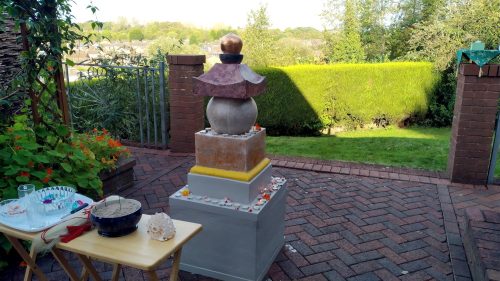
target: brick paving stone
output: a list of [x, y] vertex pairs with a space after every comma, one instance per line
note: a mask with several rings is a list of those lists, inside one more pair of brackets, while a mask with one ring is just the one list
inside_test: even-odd
[[322, 274], [330, 281], [345, 281], [346, 279], [335, 270], [333, 270], [329, 271]]
[[306, 275], [313, 275], [319, 273], [325, 272], [330, 270], [333, 268], [326, 262], [322, 262], [318, 263], [302, 267], [301, 266], [301, 271]]
[[[288, 178], [288, 191], [285, 236], [287, 242], [296, 252], [285, 249], [279, 254], [268, 273], [272, 280], [352, 280], [453, 280], [470, 280], [470, 273], [460, 249], [448, 245], [460, 247], [464, 226], [464, 208], [475, 206], [490, 210], [500, 210], [500, 186], [493, 186], [488, 189], [466, 185], [450, 185], [442, 174], [409, 169], [389, 168], [383, 166], [358, 164], [300, 158], [271, 157], [275, 167], [272, 174]], [[192, 155], [174, 155], [166, 151], [158, 152], [153, 150], [133, 148], [132, 153], [137, 157], [134, 186], [119, 194], [132, 198], [137, 198], [143, 202], [146, 213], [159, 210], [169, 213], [168, 196], [187, 183], [186, 175], [195, 162]], [[56, 276], [62, 269], [50, 258], [40, 259], [42, 269]], [[122, 279], [127, 280], [145, 280], [143, 272], [124, 267]], [[11, 268], [4, 272], [13, 281], [22, 280], [21, 268]], [[180, 280], [213, 280], [202, 276], [181, 272]], [[109, 277], [110, 268], [100, 264], [98, 268], [104, 277]], [[169, 264], [161, 268], [162, 272], [169, 272]], [[78, 265], [78, 261], [73, 257], [70, 263]], [[283, 168], [289, 166], [298, 169]]]

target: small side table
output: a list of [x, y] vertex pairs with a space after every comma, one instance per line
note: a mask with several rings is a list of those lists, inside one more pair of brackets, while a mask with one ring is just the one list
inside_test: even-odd
[[[52, 249], [52, 253], [72, 280], [81, 280], [59, 250], [64, 250], [76, 253], [83, 264], [85, 270], [97, 281], [101, 280], [96, 270], [92, 264], [91, 259], [113, 264], [114, 268], [111, 280], [118, 280], [122, 265], [146, 271], [151, 280], [159, 280], [155, 271], [160, 264], [173, 255], [173, 263], [169, 280], [176, 281], [178, 275], [182, 246], [203, 229], [200, 224], [176, 220], [173, 220], [176, 230], [176, 235], [170, 240], [163, 242], [150, 239], [147, 233], [146, 224], [150, 216], [144, 214], [139, 223], [138, 230], [126, 236], [113, 238], [101, 237], [95, 229], [88, 232], [68, 243], [59, 243]], [[35, 256], [33, 252], [28, 254], [18, 240], [31, 240], [39, 233], [26, 233], [0, 225], [0, 231], [4, 234], [28, 265], [26, 277], [32, 272], [42, 281], [47, 279], [35, 263]]]

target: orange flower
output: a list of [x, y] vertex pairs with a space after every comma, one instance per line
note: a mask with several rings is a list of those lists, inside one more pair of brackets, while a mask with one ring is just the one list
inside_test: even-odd
[[46, 176], [48, 177], [44, 177], [42, 180], [42, 182], [46, 184], [51, 180], [50, 177]]
[[19, 175], [22, 177], [30, 177], [30, 176], [29, 172], [23, 171], [21, 171]]
[[111, 148], [120, 147], [123, 145], [119, 142], [121, 141], [110, 139], [108, 140], [108, 144]]
[[102, 130], [102, 132], [106, 135], [109, 133], [108, 130], [107, 131], [104, 127]]
[[49, 168], [46, 169], [47, 176], [48, 174], [49, 176], [52, 175], [53, 171], [53, 169], [49, 167]]
[[20, 146], [15, 146], [15, 150], [20, 150], [23, 148]]
[[21, 139], [21, 136], [17, 135], [15, 136], [15, 140], [17, 140]]
[[93, 131], [95, 133], [99, 132], [98, 131], [97, 128], [94, 128]]
[[104, 136], [102, 135], [98, 135], [100, 136], [96, 136], [96, 141], [103, 141], [104, 140]]

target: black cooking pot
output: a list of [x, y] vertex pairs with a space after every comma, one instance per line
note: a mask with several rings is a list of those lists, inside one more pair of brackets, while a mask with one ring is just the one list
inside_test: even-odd
[[[127, 235], [133, 232], [137, 229], [137, 225], [141, 218], [142, 214], [142, 207], [140, 202], [136, 200], [132, 199], [127, 199], [121, 198], [122, 203], [126, 201], [131, 201], [138, 205], [138, 209], [134, 210], [130, 213], [119, 216], [113, 217], [108, 217], [96, 215], [95, 211], [106, 206], [104, 202], [98, 204], [92, 209], [90, 218], [91, 222], [95, 225], [100, 235], [108, 237], [118, 237]], [[106, 202], [107, 205], [114, 204], [119, 204], [118, 200], [110, 202]]]

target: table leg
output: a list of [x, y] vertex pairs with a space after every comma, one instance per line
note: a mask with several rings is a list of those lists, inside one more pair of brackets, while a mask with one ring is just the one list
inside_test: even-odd
[[111, 281], [118, 281], [119, 279], [119, 275], [121, 271], [121, 265], [119, 264], [115, 264], [113, 268], [112, 277]]
[[89, 274], [85, 267], [83, 267], [82, 270], [81, 275], [79, 280], [82, 281], [87, 281], [89, 277]]
[[[34, 244], [32, 242], [30, 249], [29, 257], [34, 261], [32, 262], [36, 262], [37, 253], [36, 253]], [[31, 267], [28, 266], [26, 269], [24, 279], [24, 281], [31, 281], [32, 279], [32, 275], [33, 271], [32, 271]]]
[[181, 254], [182, 248], [179, 248], [174, 254], [172, 268], [171, 267], [170, 281], [177, 281], [180, 264]]
[[52, 254], [59, 263], [64, 270], [68, 275], [72, 281], [79, 281], [80, 279], [77, 274], [75, 270], [71, 267], [66, 259], [60, 250], [54, 247], [51, 250]]
[[154, 270], [150, 271], [147, 271], [149, 278], [150, 281], [159, 281], [159, 279]]
[[26, 251], [22, 245], [17, 239], [12, 237], [8, 235], [4, 235], [18, 253], [28, 265], [36, 276], [37, 276], [39, 280], [44, 281], [48, 281], [47, 277], [45, 275], [39, 268], [31, 257]]
[[102, 281], [102, 280], [92, 264], [90, 260], [87, 256], [79, 254], [77, 254], [78, 257], [82, 262], [85, 269], [92, 277], [95, 281]]

